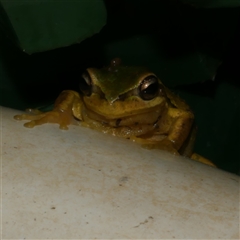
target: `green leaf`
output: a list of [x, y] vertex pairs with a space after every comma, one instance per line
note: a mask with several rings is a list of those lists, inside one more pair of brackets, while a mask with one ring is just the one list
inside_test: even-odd
[[21, 1], [23, 0], [8, 1], [0, 0], [0, 27], [2, 31], [24, 51], [30, 54], [36, 52], [44, 51], [57, 48], [71, 45], [75, 43], [79, 43], [85, 39], [99, 32], [106, 22], [106, 11], [103, 0], [98, 0], [84, 1], [80, 0], [74, 1], [62, 1], [54, 0], [50, 1], [42, 0]]

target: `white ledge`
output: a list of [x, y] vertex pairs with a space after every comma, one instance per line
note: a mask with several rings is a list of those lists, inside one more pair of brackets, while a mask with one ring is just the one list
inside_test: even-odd
[[12, 118], [18, 111], [1, 107], [1, 114], [1, 156], [2, 186], [1, 190], [2, 198], [2, 239], [44, 239], [48, 238], [61, 239], [140, 239], [173, 239], [214, 239], [219, 238], [224, 239], [239, 238], [239, 177], [235, 175], [180, 157], [158, 150], [148, 150], [128, 140], [118, 138], [89, 129], [78, 126], [71, 126], [68, 131], [59, 130], [57, 125], [46, 124], [32, 129], [23, 128], [23, 121], [18, 122]]

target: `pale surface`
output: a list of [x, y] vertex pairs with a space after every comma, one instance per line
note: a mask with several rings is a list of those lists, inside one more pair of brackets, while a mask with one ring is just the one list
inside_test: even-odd
[[239, 177], [235, 175], [157, 150], [147, 150], [128, 140], [118, 138], [77, 126], [71, 126], [69, 131], [60, 131], [57, 125], [45, 125], [31, 129], [24, 128], [22, 121], [18, 122], [12, 117], [19, 112], [10, 109], [2, 108], [1, 124], [2, 196], [2, 239], [40, 239], [53, 238], [57, 239], [110, 238], [139, 238], [143, 239], [150, 238], [214, 239], [219, 238], [224, 239], [239, 238]]

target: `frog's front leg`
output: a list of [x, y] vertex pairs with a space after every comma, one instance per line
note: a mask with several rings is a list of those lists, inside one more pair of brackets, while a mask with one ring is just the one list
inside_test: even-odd
[[173, 144], [175, 149], [178, 150], [180, 149], [185, 141], [189, 135], [191, 130], [194, 118], [194, 116], [192, 112], [191, 111], [187, 111], [175, 108], [170, 108], [168, 109], [167, 118], [171, 118], [172, 123], [168, 132], [168, 134], [167, 139], [171, 141]]
[[[194, 115], [189, 111], [182, 110], [177, 108], [169, 108], [162, 118], [160, 118], [157, 124], [157, 129], [158, 129], [153, 136], [149, 139], [149, 144], [153, 143], [153, 148], [159, 148], [170, 152], [176, 155], [179, 155], [179, 151], [189, 134], [191, 129], [194, 117]], [[154, 142], [155, 139], [155, 144]]]
[[68, 127], [67, 126], [71, 124], [73, 117], [74, 116], [81, 120], [81, 112], [80, 110], [82, 105], [82, 101], [80, 96], [77, 92], [69, 90], [67, 90], [62, 92], [56, 100], [54, 106], [53, 110], [43, 113], [42, 112], [30, 109], [28, 111], [33, 113], [37, 113], [33, 115], [28, 114], [24, 114], [13, 116], [17, 120], [31, 120], [23, 125], [26, 127], [32, 128], [37, 125], [41, 125], [47, 123], [58, 123], [60, 129], [68, 129]]
[[[191, 142], [195, 140], [196, 129], [191, 129], [194, 118], [194, 115], [189, 111], [182, 110], [171, 108], [170, 108], [168, 112], [168, 117], [173, 118], [173, 123], [168, 134], [168, 136], [166, 139], [170, 140], [172, 143], [174, 148], [178, 151], [182, 147], [186, 140], [189, 136], [190, 134], [190, 139], [188, 139], [190, 142], [188, 142], [187, 148], [193, 148], [193, 144]], [[202, 156], [192, 152], [193, 149], [185, 149], [185, 154], [182, 154], [189, 157], [193, 160], [212, 166], [216, 167], [211, 161], [203, 157]], [[190, 131], [193, 130], [192, 132]]]

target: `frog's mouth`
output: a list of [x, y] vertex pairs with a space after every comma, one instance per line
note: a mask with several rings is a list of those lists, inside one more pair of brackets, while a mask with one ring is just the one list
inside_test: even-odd
[[[84, 106], [85, 106], [82, 110], [83, 124], [87, 124], [88, 127], [99, 130], [106, 133], [110, 133], [114, 135], [125, 137], [127, 138], [133, 136], [140, 136], [152, 132], [156, 129], [158, 120], [166, 113], [167, 109], [165, 106], [164, 101], [161, 104], [159, 103], [155, 106], [148, 108], [133, 110], [129, 112], [125, 111], [121, 111], [115, 107], [115, 111], [112, 111], [108, 116], [104, 110], [102, 114], [101, 110], [104, 108], [100, 105], [104, 102], [101, 100], [101, 104], [92, 109], [88, 101], [85, 102]], [[109, 106], [113, 106], [108, 104], [108, 110]], [[96, 108], [99, 111], [95, 111]], [[126, 105], [126, 102], [123, 104]], [[91, 100], [93, 99], [91, 96]]]
[[121, 100], [117, 100], [111, 103], [110, 103], [105, 99], [101, 98], [98, 94], [92, 94], [91, 97], [83, 96], [83, 101], [87, 110], [91, 111], [96, 114], [97, 114], [108, 121], [119, 119], [128, 118], [139, 115], [143, 118], [148, 118], [153, 113], [158, 115], [163, 112], [166, 107], [166, 99], [162, 97], [157, 97], [149, 101], [145, 101], [138, 97], [134, 96], [128, 98], [123, 101]]
[[164, 112], [163, 109], [159, 108], [159, 106], [154, 108], [153, 108], [146, 112], [136, 113], [138, 114], [127, 115], [122, 117], [114, 118], [109, 118], [105, 116], [95, 112], [90, 109], [86, 108], [84, 110], [83, 116], [85, 115], [89, 118], [95, 121], [97, 121], [112, 127], [117, 127], [135, 125], [135, 126], [140, 125], [149, 124], [151, 125], [157, 122], [160, 116], [161, 117]]
[[105, 117], [87, 108], [84, 108], [82, 114], [83, 121], [82, 124], [94, 129], [107, 133], [118, 136], [128, 138], [132, 137], [136, 137], [151, 133], [158, 127], [158, 120], [162, 117], [162, 113], [159, 108], [154, 110], [147, 113], [143, 113], [127, 116], [121, 118], [111, 119]]

